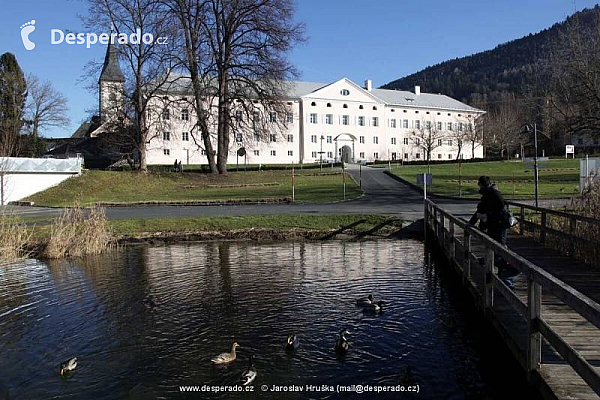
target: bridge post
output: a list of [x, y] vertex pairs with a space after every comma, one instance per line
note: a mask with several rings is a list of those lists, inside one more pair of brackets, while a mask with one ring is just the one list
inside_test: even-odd
[[445, 217], [443, 213], [440, 213], [440, 219], [439, 230], [438, 234], [440, 243], [444, 252], [446, 252], [445, 235]]
[[463, 262], [463, 283], [465, 286], [471, 274], [470, 271], [471, 255], [470, 257], [471, 249], [471, 234], [470, 229], [464, 228], [464, 239]]
[[531, 379], [531, 373], [539, 368], [541, 361], [541, 337], [538, 323], [541, 316], [541, 295], [542, 291], [541, 287], [538, 283], [534, 282], [531, 271], [529, 271], [527, 280], [528, 294], [527, 308], [528, 318], [528, 336], [527, 359], [527, 371], [528, 379]]
[[522, 236], [524, 233], [524, 224], [525, 218], [524, 209], [525, 209], [522, 205], [520, 208], [520, 217], [519, 232]]
[[546, 229], [547, 219], [547, 215], [545, 211], [542, 211], [541, 214], [541, 226], [540, 239], [540, 243], [543, 245], [545, 245], [546, 237]]
[[487, 314], [493, 306], [493, 280], [494, 256], [494, 251], [491, 247], [487, 247], [487, 242], [486, 245], [486, 252], [484, 274], [484, 291], [483, 295], [484, 309], [484, 314]]
[[450, 260], [454, 267], [454, 265], [456, 256], [455, 239], [455, 225], [453, 221], [449, 219], [449, 244]]
[[575, 236], [577, 220], [574, 218], [570, 218], [569, 228], [570, 242], [569, 255], [574, 258], [575, 252], [575, 241], [576, 243]]

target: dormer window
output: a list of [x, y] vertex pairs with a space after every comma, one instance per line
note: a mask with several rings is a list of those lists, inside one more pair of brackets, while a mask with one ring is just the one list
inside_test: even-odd
[[359, 109], [364, 109], [363, 105], [359, 105]]
[[311, 102], [311, 106], [316, 106], [316, 102]]
[[347, 104], [343, 104], [343, 108], [348, 108], [348, 105]]
[[332, 107], [331, 103], [327, 103], [327, 107]]
[[341, 95], [344, 96], [348, 96], [350, 94], [349, 90], [345, 89], [342, 89], [340, 92]]
[[375, 106], [373, 106], [373, 110], [377, 110], [377, 107]]

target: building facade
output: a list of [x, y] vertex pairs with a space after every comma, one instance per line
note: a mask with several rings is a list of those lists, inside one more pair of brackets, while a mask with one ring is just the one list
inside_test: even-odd
[[[272, 133], [266, 135], [232, 131], [229, 152], [229, 163], [276, 164], [335, 162], [368, 162], [380, 160], [398, 160], [413, 161], [426, 159], [426, 149], [431, 151], [431, 160], [447, 160], [472, 157], [471, 144], [461, 135], [474, 130], [476, 121], [484, 112], [444, 95], [421, 93], [417, 85], [414, 92], [378, 89], [373, 89], [369, 80], [362, 86], [344, 78], [332, 83], [321, 83], [292, 81], [285, 84], [286, 96], [280, 100], [286, 104], [286, 111], [281, 113], [256, 114], [254, 118], [262, 118], [261, 123], [273, 125]], [[171, 164], [178, 159], [184, 164], [207, 164], [207, 158], [199, 132], [195, 131], [196, 118], [193, 112], [193, 99], [189, 77], [177, 76], [172, 85], [165, 85], [164, 94], [152, 100], [148, 118], [152, 129], [147, 146], [147, 164]], [[103, 73], [109, 80], [100, 79], [101, 115], [105, 115], [102, 105], [115, 100], [115, 94], [109, 100], [105, 93], [116, 93], [115, 85], [122, 85], [122, 73], [109, 47]], [[473, 157], [483, 157], [483, 147], [477, 143]], [[428, 134], [436, 139], [427, 145], [420, 141]], [[459, 157], [459, 141], [462, 141], [462, 150]], [[238, 117], [235, 108], [231, 113]], [[246, 153], [241, 159], [239, 153]]]

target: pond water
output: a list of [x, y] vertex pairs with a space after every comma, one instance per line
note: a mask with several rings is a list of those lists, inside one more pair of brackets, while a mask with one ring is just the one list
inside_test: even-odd
[[[377, 240], [358, 242], [341, 241], [261, 244], [250, 242], [191, 243], [163, 246], [130, 246], [98, 257], [48, 263], [32, 260], [0, 268], [0, 399], [71, 398], [200, 398], [213, 397], [264, 398], [321, 398], [352, 397], [323, 391], [306, 393], [306, 384], [323, 389], [321, 385], [399, 385], [409, 365], [415, 383], [419, 385], [419, 398], [505, 398], [527, 390], [516, 365], [511, 363], [486, 331], [477, 317], [469, 314], [470, 307], [425, 255], [423, 243], [415, 240]], [[251, 393], [181, 393], [180, 386], [225, 386], [237, 384], [251, 353], [258, 373]], [[385, 313], [376, 316], [365, 314], [355, 304], [355, 298], [371, 294], [386, 301]], [[212, 366], [210, 358], [229, 349], [234, 341], [238, 342], [237, 360], [224, 369]], [[350, 348], [346, 356], [338, 356], [333, 349], [338, 333], [343, 328], [349, 329]], [[64, 377], [59, 376], [59, 363], [73, 356], [78, 357], [78, 368]], [[283, 350], [289, 333], [295, 333], [300, 339], [300, 347], [291, 355]], [[304, 393], [272, 393], [273, 385], [304, 387]], [[359, 398], [395, 398], [396, 394], [367, 394]], [[269, 391], [261, 392], [262, 385], [268, 385]]]

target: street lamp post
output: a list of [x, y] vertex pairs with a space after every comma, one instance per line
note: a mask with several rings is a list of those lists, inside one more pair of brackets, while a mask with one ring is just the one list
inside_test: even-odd
[[323, 149], [323, 145], [324, 135], [321, 135], [320, 140], [320, 150], [319, 155], [320, 153], [320, 171], [322, 171], [322, 161]]
[[[538, 153], [537, 130], [537, 124], [535, 123], [533, 124], [534, 144], [534, 175], [535, 197], [535, 206], [538, 207], [539, 205], [538, 184], [539, 180], [538, 167]], [[532, 132], [531, 126], [528, 124], [522, 125], [522, 132], [529, 134]]]

